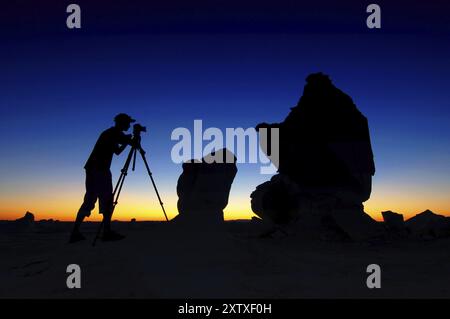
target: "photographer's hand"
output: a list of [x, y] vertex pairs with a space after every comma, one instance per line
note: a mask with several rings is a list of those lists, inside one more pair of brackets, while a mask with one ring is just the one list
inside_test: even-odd
[[116, 155], [120, 155], [127, 146], [129, 144], [121, 144], [115, 151], [115, 153]]

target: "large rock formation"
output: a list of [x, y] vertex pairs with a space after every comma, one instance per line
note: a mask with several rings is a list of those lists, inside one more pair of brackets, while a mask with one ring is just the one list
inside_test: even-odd
[[379, 228], [376, 222], [364, 213], [362, 203], [370, 198], [372, 177], [375, 171], [367, 119], [357, 108], [349, 96], [334, 86], [328, 76], [318, 72], [307, 77], [302, 97], [283, 122], [271, 124], [261, 123], [256, 128], [279, 128], [279, 159], [273, 157], [271, 150], [262, 145], [264, 151], [277, 167], [279, 174], [274, 176], [271, 180], [258, 186], [251, 196], [253, 211], [262, 218], [278, 224], [289, 224], [297, 220], [305, 219], [307, 214], [321, 221], [331, 219], [335, 225], [350, 233], [350, 238], [361, 239], [365, 236], [356, 229], [364, 229], [368, 236]]
[[230, 191], [232, 183], [237, 172], [235, 155], [226, 149], [223, 149], [205, 156], [201, 161], [196, 160], [192, 160], [183, 164], [183, 172], [178, 179], [177, 192], [179, 198], [177, 204], [179, 214], [174, 221], [202, 225], [208, 224], [211, 225], [223, 222], [223, 209], [227, 206]]

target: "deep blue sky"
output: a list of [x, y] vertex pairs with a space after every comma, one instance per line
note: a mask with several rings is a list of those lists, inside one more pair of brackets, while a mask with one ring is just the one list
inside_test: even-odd
[[[443, 1], [429, 3], [408, 1], [393, 4], [377, 1], [382, 9], [382, 30], [368, 30], [365, 25], [367, 1], [342, 4], [319, 1], [306, 5], [293, 1], [167, 1], [158, 4], [141, 1], [88, 2], [74, 1], [82, 7], [82, 30], [68, 30], [65, 26], [67, 1], [48, 1], [40, 5], [17, 1], [3, 6], [0, 22], [1, 49], [0, 96], [0, 141], [3, 147], [0, 159], [0, 214], [20, 214], [25, 210], [33, 210], [42, 216], [56, 214], [62, 218], [72, 218], [83, 196], [83, 165], [99, 133], [111, 125], [113, 116], [120, 111], [129, 113], [150, 129], [143, 141], [157, 182], [173, 217], [176, 203], [175, 188], [181, 168], [170, 160], [170, 151], [175, 142], [170, 140], [171, 130], [180, 126], [192, 128], [194, 119], [203, 119], [204, 126], [225, 127], [251, 127], [262, 121], [271, 122], [282, 121], [301, 95], [305, 77], [312, 72], [322, 71], [330, 75], [335, 85], [351, 96], [361, 111], [368, 117], [377, 167], [372, 198], [367, 204], [368, 211], [375, 216], [382, 210], [390, 209], [409, 214], [429, 208], [442, 213], [450, 213], [450, 150], [450, 25], [448, 17], [450, 6]], [[141, 165], [127, 183], [123, 208], [139, 210], [135, 215], [149, 219], [160, 213], [147, 177]], [[241, 165], [231, 193], [229, 212], [250, 215], [249, 194], [256, 186], [270, 177], [259, 174], [259, 165]], [[114, 162], [113, 169], [116, 178], [124, 157]]]

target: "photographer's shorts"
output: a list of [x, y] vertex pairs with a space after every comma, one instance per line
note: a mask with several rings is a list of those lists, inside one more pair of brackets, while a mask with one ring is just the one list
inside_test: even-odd
[[86, 188], [86, 193], [84, 197], [84, 201], [78, 212], [90, 217], [91, 212], [95, 207], [96, 200], [99, 199], [99, 210], [100, 214], [110, 214], [112, 210], [113, 200], [113, 194], [112, 177], [110, 171], [86, 170], [86, 180], [85, 184]]

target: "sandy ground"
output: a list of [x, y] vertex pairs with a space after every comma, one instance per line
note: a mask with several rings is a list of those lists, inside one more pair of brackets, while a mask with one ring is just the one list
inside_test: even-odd
[[[435, 298], [450, 298], [450, 239], [427, 241], [402, 241], [380, 244], [335, 242], [304, 240], [296, 237], [266, 238], [262, 239], [257, 236], [261, 231], [255, 222], [228, 222], [223, 232], [200, 233], [183, 231], [173, 225], [155, 222], [141, 223], [116, 223], [115, 227], [128, 237], [120, 242], [99, 242], [95, 248], [91, 246], [97, 224], [86, 224], [84, 230], [89, 239], [75, 244], [66, 244], [71, 224], [59, 223], [55, 226], [37, 229], [33, 232], [14, 231], [5, 223], [0, 224], [0, 297], [5, 298], [200, 298], [406, 298], [414, 297]], [[81, 266], [82, 289], [67, 289], [66, 284], [66, 266], [74, 263]], [[368, 289], [366, 285], [366, 266], [373, 263], [381, 265], [381, 289]]]

